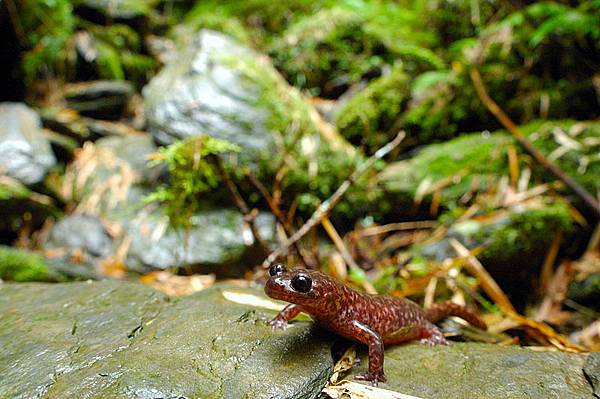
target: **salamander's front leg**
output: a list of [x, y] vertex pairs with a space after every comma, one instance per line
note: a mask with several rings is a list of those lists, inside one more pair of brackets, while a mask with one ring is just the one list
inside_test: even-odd
[[291, 320], [297, 316], [301, 312], [298, 306], [294, 304], [289, 304], [282, 310], [279, 313], [276, 317], [266, 323], [272, 328], [270, 329], [275, 330], [279, 328], [284, 329], [288, 326], [287, 322]]
[[368, 345], [368, 359], [369, 357], [368, 371], [364, 373], [355, 376], [355, 379], [371, 381], [372, 384], [376, 386], [379, 381], [384, 382], [386, 381], [383, 368], [384, 358], [384, 346], [382, 338], [374, 331], [369, 327], [357, 321], [353, 321], [351, 335], [357, 340], [364, 344]]

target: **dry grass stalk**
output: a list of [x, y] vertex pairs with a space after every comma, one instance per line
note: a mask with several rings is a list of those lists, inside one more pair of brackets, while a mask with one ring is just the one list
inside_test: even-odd
[[509, 299], [492, 277], [485, 269], [481, 263], [470, 252], [470, 251], [454, 238], [450, 238], [449, 241], [450, 244], [459, 256], [464, 257], [467, 270], [479, 280], [483, 289], [490, 298], [506, 313], [516, 313], [516, 311]]

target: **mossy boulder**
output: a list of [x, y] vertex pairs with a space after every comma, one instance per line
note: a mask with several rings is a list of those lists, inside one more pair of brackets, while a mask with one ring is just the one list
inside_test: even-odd
[[3, 280], [20, 282], [37, 281], [47, 281], [50, 279], [48, 267], [42, 256], [25, 250], [21, 250], [4, 246], [0, 246], [0, 279]]
[[309, 115], [309, 109], [298, 92], [290, 89], [265, 58], [219, 33], [202, 29], [194, 42], [173, 59], [143, 90], [149, 131], [160, 143], [169, 144], [178, 139], [205, 134], [239, 145], [242, 149], [240, 161], [257, 165], [262, 161], [273, 164], [272, 156], [304, 135], [317, 133]]
[[410, 99], [410, 77], [400, 68], [394, 68], [390, 73], [372, 81], [362, 90], [355, 95], [337, 111], [335, 123], [342, 135], [353, 144], [365, 148], [366, 152], [372, 153], [394, 137], [398, 119]]
[[74, 264], [67, 262], [57, 262], [53, 259], [48, 258], [36, 252], [0, 245], [0, 279], [9, 282], [59, 282], [77, 280], [99, 279], [99, 276], [94, 272], [89, 270], [79, 264]]
[[[482, 209], [466, 220], [456, 221], [464, 212], [448, 212], [439, 218], [449, 228], [443, 236], [410, 247], [404, 255], [412, 260], [409, 269], [414, 277], [419, 277], [444, 261], [459, 256], [449, 241], [456, 240], [470, 250], [476, 250], [477, 258], [508, 295], [515, 306], [521, 309], [533, 298], [540, 269], [556, 235], [562, 234], [560, 253], [571, 254], [578, 251], [575, 236], [582, 233], [572, 216], [568, 205], [547, 197], [541, 197], [535, 201], [495, 210], [491, 209]], [[404, 285], [404, 280], [398, 277], [396, 266], [381, 271], [376, 281], [377, 288], [383, 292], [388, 292]]]
[[[534, 175], [530, 185], [557, 179], [530, 158], [505, 130], [492, 133], [487, 132], [466, 134], [444, 143], [427, 146], [410, 159], [389, 164], [380, 175], [380, 182], [400, 206], [410, 210], [412, 206], [411, 202], [428, 203], [435, 192], [440, 194], [439, 200], [442, 208], [451, 209], [472, 200], [473, 195], [491, 190], [498, 184], [500, 178], [509, 174], [507, 150], [512, 145], [523, 155], [519, 155], [519, 167], [529, 167]], [[537, 121], [520, 127], [527, 138], [545, 155], [551, 159], [562, 169], [590, 192], [596, 192], [600, 186], [600, 159], [597, 154], [600, 124], [592, 122], [565, 121]], [[570, 196], [570, 192], [565, 189], [563, 193]], [[577, 197], [572, 199], [577, 203]]]
[[441, 203], [443, 207], [452, 208], [459, 205], [459, 200], [469, 191], [485, 191], [490, 189], [502, 175], [507, 173], [507, 164], [506, 155], [507, 147], [513, 143], [512, 138], [504, 133], [477, 133], [462, 136], [442, 144], [434, 144], [426, 147], [412, 158], [388, 164], [380, 175], [380, 181], [400, 208], [411, 209], [415, 201], [421, 203], [424, 199], [428, 201], [437, 189], [441, 192]]
[[[284, 168], [287, 172], [281, 185], [288, 205], [294, 201], [293, 192], [307, 193], [300, 201], [300, 211], [308, 213], [331, 194], [364, 157], [333, 129], [318, 129], [315, 120], [316, 113], [296, 89], [290, 87], [269, 62], [267, 58], [217, 32], [202, 30], [192, 44], [178, 55], [150, 83], [144, 90], [146, 109], [150, 133], [161, 143], [170, 144], [176, 140], [206, 135], [235, 144], [239, 147], [240, 151], [220, 155], [231, 168], [233, 173], [239, 178], [244, 167], [249, 167], [267, 187], [280, 169]], [[349, 216], [361, 212], [360, 205], [348, 205]], [[249, 193], [250, 201], [258, 202], [260, 198], [252, 188]]]

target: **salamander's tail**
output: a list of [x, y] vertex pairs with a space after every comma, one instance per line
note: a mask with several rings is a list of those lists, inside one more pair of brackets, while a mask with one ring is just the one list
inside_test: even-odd
[[471, 310], [457, 304], [450, 302], [443, 302], [445, 303], [435, 304], [430, 308], [425, 310], [425, 316], [428, 321], [434, 323], [449, 316], [456, 316], [465, 320], [475, 327], [485, 330], [488, 328], [485, 323], [481, 318], [481, 317]]

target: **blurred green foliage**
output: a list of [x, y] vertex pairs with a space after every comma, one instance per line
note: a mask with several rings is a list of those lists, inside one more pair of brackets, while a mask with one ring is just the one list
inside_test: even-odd
[[31, 83], [35, 78], [45, 74], [52, 73], [60, 74], [65, 72], [68, 54], [65, 50], [70, 44], [70, 40], [75, 30], [76, 24], [76, 18], [73, 13], [73, 9], [70, 0], [24, 0], [17, 3], [22, 28], [26, 35], [26, 43], [28, 50], [24, 56], [22, 63], [27, 82]]
[[13, 248], [0, 245], [0, 279], [10, 281], [22, 282], [35, 281], [46, 281], [49, 277], [48, 267], [41, 256], [32, 252]]

